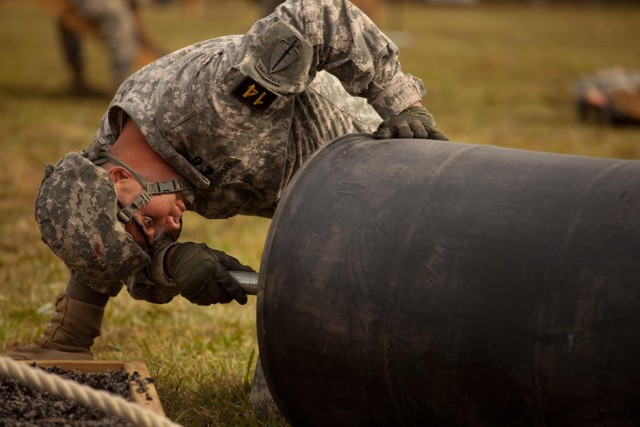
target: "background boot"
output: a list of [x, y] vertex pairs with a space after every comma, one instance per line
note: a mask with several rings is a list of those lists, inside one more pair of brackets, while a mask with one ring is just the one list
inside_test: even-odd
[[55, 306], [55, 312], [49, 324], [38, 341], [26, 347], [16, 349], [8, 355], [15, 360], [93, 360], [93, 355], [90, 350], [95, 338], [99, 336], [104, 312], [104, 307], [93, 305], [73, 299], [64, 294], [58, 296]]

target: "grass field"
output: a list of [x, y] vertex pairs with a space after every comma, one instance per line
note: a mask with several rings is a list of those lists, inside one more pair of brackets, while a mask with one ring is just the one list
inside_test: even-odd
[[[578, 122], [573, 105], [572, 84], [579, 75], [616, 64], [640, 69], [639, 30], [640, 8], [486, 6], [469, 8], [437, 7], [389, 1], [381, 26], [393, 34], [403, 31], [410, 41], [402, 49], [403, 69], [423, 79], [429, 92], [424, 102], [436, 116], [440, 129], [454, 141], [581, 155], [633, 159], [640, 158], [640, 128], [610, 128]], [[45, 162], [55, 162], [64, 153], [86, 147], [108, 103], [108, 98], [75, 98], [65, 93], [68, 75], [61, 57], [53, 18], [36, 2], [28, 0], [0, 0], [0, 22], [0, 172], [0, 354], [37, 338], [50, 318], [56, 295], [65, 289], [66, 270], [40, 240], [31, 209]], [[132, 300], [124, 291], [108, 305], [102, 335], [93, 347], [97, 359], [145, 360], [155, 378], [164, 407], [170, 419], [185, 425], [283, 425], [284, 421], [276, 418], [264, 424], [253, 416], [249, 402], [249, 383], [258, 349], [255, 328], [255, 299], [241, 307], [236, 304], [198, 308], [179, 298], [167, 305], [157, 306]], [[202, 39], [245, 31], [260, 14], [256, 3], [211, 0], [198, 9], [178, 3], [148, 8], [144, 15], [151, 37], [169, 51]], [[269, 220], [244, 217], [206, 222], [194, 215], [187, 215], [183, 239], [201, 241], [232, 254], [258, 269]], [[107, 60], [102, 46], [92, 41], [87, 44], [88, 70], [92, 84], [107, 90], [109, 83]]]

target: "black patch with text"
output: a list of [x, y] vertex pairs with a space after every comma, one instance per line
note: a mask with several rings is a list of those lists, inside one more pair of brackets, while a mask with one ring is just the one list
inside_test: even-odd
[[279, 97], [275, 94], [250, 77], [246, 77], [230, 92], [243, 103], [256, 111], [262, 113]]

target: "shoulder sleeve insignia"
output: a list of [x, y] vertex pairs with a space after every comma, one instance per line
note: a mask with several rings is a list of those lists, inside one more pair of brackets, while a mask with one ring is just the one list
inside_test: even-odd
[[303, 37], [293, 26], [280, 20], [276, 20], [256, 34], [249, 47], [248, 53], [236, 67], [246, 76], [250, 76], [255, 80], [279, 95], [289, 95], [299, 93], [309, 84], [315, 74], [315, 70], [312, 70], [314, 49], [310, 42]]
[[302, 43], [296, 36], [292, 36], [287, 39], [283, 39], [279, 40], [271, 56], [269, 64], [269, 72], [274, 73], [282, 70], [293, 63], [300, 57], [300, 53], [299, 49]]
[[244, 104], [256, 111], [263, 113], [278, 97], [278, 95], [269, 90], [252, 78], [247, 76], [243, 78], [237, 86], [233, 89], [231, 93]]

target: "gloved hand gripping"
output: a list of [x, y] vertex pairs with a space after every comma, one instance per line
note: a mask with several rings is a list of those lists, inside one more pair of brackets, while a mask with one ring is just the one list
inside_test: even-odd
[[448, 141], [447, 137], [436, 129], [436, 125], [432, 115], [423, 106], [411, 106], [394, 116], [388, 118], [383, 121], [373, 135], [377, 139], [408, 138], [433, 139], [436, 140]]
[[200, 305], [209, 305], [219, 303], [227, 303], [234, 299], [243, 306], [247, 301], [247, 295], [237, 281], [227, 271], [254, 271], [250, 267], [244, 266], [235, 258], [217, 250], [211, 249], [204, 244], [188, 243], [178, 243], [170, 254], [168, 273], [179, 286], [181, 291], [181, 295], [193, 303]]

